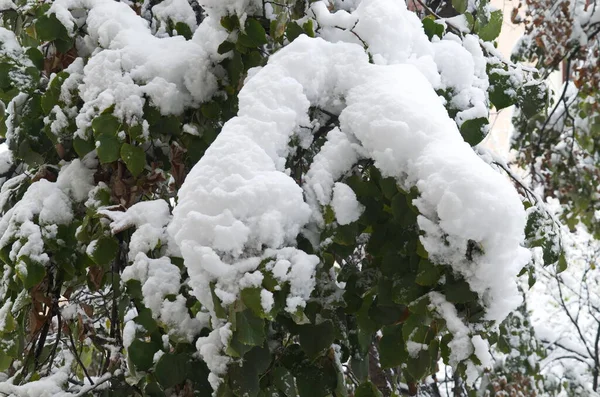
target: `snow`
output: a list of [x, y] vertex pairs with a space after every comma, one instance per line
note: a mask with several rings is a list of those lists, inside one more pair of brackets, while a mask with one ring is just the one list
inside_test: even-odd
[[274, 303], [273, 293], [265, 289], [262, 289], [260, 293], [261, 303], [261, 305], [265, 313], [269, 313], [273, 307]]
[[135, 204], [129, 208], [125, 212], [112, 210], [111, 206], [99, 210], [98, 213], [106, 216], [112, 220], [110, 227], [113, 235], [131, 227], [135, 227], [136, 229], [131, 236], [128, 255], [130, 262], [136, 258], [138, 253], [147, 253], [153, 250], [161, 243], [165, 244], [169, 238], [166, 232], [166, 227], [171, 218], [169, 205], [165, 200], [159, 199], [160, 200], [143, 201]]
[[157, 318], [160, 312], [163, 301], [167, 295], [174, 295], [178, 294], [180, 286], [180, 272], [178, 267], [171, 264], [169, 258], [150, 259], [143, 253], [139, 253], [132, 264], [124, 269], [122, 276], [123, 283], [133, 279], [138, 280], [142, 283], [143, 304], [152, 311], [153, 317]]
[[[307, 173], [304, 186], [307, 196], [307, 202], [310, 204], [313, 211], [313, 216], [317, 221], [321, 221], [321, 206], [330, 204], [332, 194], [335, 180], [339, 179], [347, 170], [361, 158], [359, 153], [360, 147], [356, 141], [352, 142], [350, 137], [337, 128], [333, 128], [327, 135], [327, 140], [321, 149], [314, 158]], [[360, 206], [354, 210], [360, 211]]]
[[0, 333], [1, 333], [5, 332], [7, 325], [7, 321], [9, 313], [10, 314], [13, 303], [11, 299], [7, 299], [3, 304], [1, 308], [0, 309]]
[[195, 14], [192, 8], [187, 0], [165, 0], [153, 6], [152, 9], [153, 16], [162, 21], [171, 21], [175, 24], [181, 22], [189, 26], [192, 32], [196, 30], [197, 26]]
[[[11, 9], [16, 9], [17, 7], [12, 0], [4, 0], [0, 1], [0, 11], [5, 11]], [[0, 41], [2, 41], [1, 38]]]
[[[0, 34], [1, 52], [5, 54], [8, 53], [14, 55], [12, 56], [17, 56], [22, 53], [22, 49], [17, 40], [15, 34], [11, 31], [5, 28], [1, 27], [0, 30]], [[0, 3], [0, 8], [3, 8], [3, 5], [6, 5], [6, 2], [3, 4]]]
[[262, 10], [262, 2], [259, 0], [202, 0], [198, 2], [211, 16], [215, 16], [217, 18], [230, 14], [236, 14], [239, 16], [246, 14], [252, 15], [254, 11]]
[[338, 224], [345, 225], [358, 220], [358, 219], [364, 210], [364, 206], [359, 203], [353, 190], [347, 185], [337, 181], [334, 186], [332, 202], [331, 202]]
[[365, 42], [374, 63], [383, 65], [394, 64], [414, 64], [435, 89], [449, 92], [451, 99], [451, 106], [459, 111], [454, 119], [459, 127], [468, 120], [488, 116], [488, 101], [486, 92], [489, 86], [486, 70], [486, 60], [476, 36], [467, 34], [461, 38], [452, 33], [446, 33], [442, 40], [435, 38], [431, 43], [423, 32], [422, 25], [415, 13], [407, 12], [405, 2], [363, 0], [352, 13], [340, 10], [331, 15], [324, 2], [312, 3], [311, 9], [321, 29], [320, 36], [332, 42], [343, 41], [361, 45]]
[[113, 221], [111, 224], [111, 229], [114, 234], [133, 226], [138, 227], [145, 225], [149, 225], [158, 228], [164, 227], [169, 221], [171, 217], [168, 203], [164, 200], [160, 199], [159, 200], [143, 201], [135, 204], [129, 208], [125, 212], [113, 211], [108, 208], [99, 211], [100, 213], [106, 215]]
[[126, 349], [127, 348], [132, 344], [135, 339], [136, 335], [136, 323], [132, 320], [128, 320], [130, 321], [125, 320], [125, 324], [123, 329], [123, 333], [122, 337], [123, 341], [123, 345]]
[[224, 348], [228, 345], [228, 341], [232, 334], [230, 330], [231, 323], [225, 325], [210, 332], [209, 336], [197, 338], [196, 347], [200, 355], [207, 365], [211, 373], [209, 376], [209, 381], [214, 391], [217, 390], [219, 385], [222, 381], [218, 376], [226, 373], [227, 369], [227, 365], [231, 362], [231, 358], [225, 355], [224, 354]]
[[22, 385], [13, 385], [12, 380], [0, 382], [0, 393], [11, 396], [28, 397], [44, 397], [67, 396], [74, 394], [68, 394], [63, 391], [63, 385], [66, 384], [69, 377], [74, 359], [70, 352], [64, 350], [60, 353], [64, 358], [64, 364], [56, 371], [52, 375], [44, 377], [34, 382], [29, 382]]
[[[182, 336], [191, 342], [206, 324], [198, 318], [191, 318], [187, 310], [185, 298], [179, 294], [181, 283], [181, 273], [179, 268], [171, 263], [170, 259], [166, 257], [151, 259], [142, 252], [139, 252], [131, 265], [127, 266], [124, 270], [121, 277], [124, 283], [133, 280], [138, 280], [142, 285], [143, 304], [151, 310], [153, 318], [159, 319], [170, 327], [170, 333]], [[128, 327], [129, 341], [134, 334], [135, 328]], [[167, 299], [170, 294], [176, 297], [174, 301]]]

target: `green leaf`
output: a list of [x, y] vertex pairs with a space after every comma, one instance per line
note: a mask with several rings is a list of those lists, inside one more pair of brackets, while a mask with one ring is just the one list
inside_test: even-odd
[[241, 291], [240, 296], [245, 305], [257, 316], [265, 319], [266, 315], [262, 306], [261, 301], [261, 292], [262, 288], [246, 288]]
[[157, 363], [154, 373], [159, 384], [165, 389], [167, 389], [184, 382], [190, 367], [189, 363], [190, 357], [186, 354], [164, 354]]
[[13, 361], [13, 359], [4, 352], [0, 350], [0, 371], [4, 371], [8, 369], [11, 365]]
[[244, 365], [249, 365], [253, 366], [256, 370], [258, 374], [262, 374], [267, 371], [270, 366], [271, 362], [271, 355], [269, 350], [266, 345], [264, 346], [255, 346], [243, 356], [244, 361]]
[[153, 359], [154, 355], [158, 349], [155, 343], [142, 342], [140, 339], [135, 339], [128, 348], [128, 352], [129, 358], [138, 370], [144, 371], [148, 371], [152, 367], [153, 363]]
[[22, 282], [25, 289], [29, 289], [38, 284], [43, 280], [46, 274], [46, 270], [45, 266], [25, 256], [23, 256], [18, 259], [25, 265], [23, 266], [16, 266], [15, 270], [19, 278]]
[[237, 89], [238, 84], [241, 77], [244, 71], [244, 65], [242, 60], [241, 55], [238, 51], [234, 51], [231, 59], [229, 59], [227, 70], [228, 70], [228, 74], [230, 79], [230, 83], [233, 87]]
[[439, 37], [441, 39], [444, 33], [444, 29], [443, 25], [436, 23], [434, 17], [428, 16], [422, 20], [423, 27], [425, 32], [431, 42], [434, 35]]
[[44, 67], [44, 56], [40, 50], [36, 48], [32, 47], [27, 49], [25, 53], [36, 67], [37, 69], [42, 70]]
[[223, 27], [229, 31], [232, 31], [240, 26], [238, 16], [234, 14], [235, 15], [229, 15], [222, 17], [220, 22]]
[[175, 116], [160, 116], [156, 122], [150, 126], [150, 132], [153, 136], [158, 137], [166, 136], [171, 137], [180, 135], [181, 131], [181, 123], [179, 117]]
[[510, 83], [510, 76], [507, 74], [503, 74], [498, 72], [494, 72], [489, 75], [490, 84], [489, 97], [491, 102], [497, 110], [499, 110], [510, 106], [515, 103], [515, 96], [510, 94], [512, 87]]
[[566, 270], [568, 266], [564, 253], [561, 253], [558, 260], [557, 267], [557, 273], [560, 273]]
[[61, 92], [62, 85], [69, 74], [65, 72], [59, 72], [52, 80], [48, 88], [41, 98], [41, 107], [44, 113], [50, 113], [54, 106], [58, 104]]
[[301, 325], [298, 332], [299, 336], [300, 344], [302, 348], [309, 358], [313, 359], [330, 347], [334, 340], [334, 330], [333, 323], [329, 320], [328, 320], [316, 325], [310, 324]]
[[448, 365], [449, 361], [450, 353], [450, 349], [449, 344], [453, 339], [453, 335], [449, 333], [447, 333], [441, 338], [440, 349], [441, 356], [444, 362]]
[[400, 366], [401, 364], [405, 362], [407, 354], [406, 353], [405, 343], [402, 334], [402, 324], [387, 326], [383, 328], [383, 335], [379, 342], [378, 348], [380, 359], [380, 363], [383, 369], [391, 368]]
[[116, 136], [122, 123], [116, 117], [111, 114], [101, 114], [95, 118], [92, 122], [92, 127], [95, 137], [99, 137], [100, 135], [105, 134], [111, 136]]
[[500, 351], [506, 354], [509, 354], [512, 350], [512, 349], [505, 335], [501, 334], [498, 338], [497, 347]]
[[236, 363], [230, 366], [228, 371], [229, 381], [229, 385], [234, 394], [239, 397], [256, 397], [258, 394], [260, 389], [258, 373], [257, 374], [256, 368], [250, 365], [240, 365]]
[[425, 289], [414, 282], [415, 281], [411, 277], [407, 276], [394, 281], [392, 293], [393, 301], [400, 304], [409, 305], [415, 300], [421, 297], [424, 293]]
[[487, 41], [492, 41], [496, 39], [499, 35], [501, 31], [503, 19], [503, 14], [502, 10], [495, 10], [490, 13], [489, 19], [487, 23], [483, 23], [483, 16], [478, 15], [479, 23], [478, 35], [482, 40]]
[[45, 41], [53, 41], [59, 39], [66, 41], [70, 40], [67, 30], [61, 22], [57, 18], [55, 14], [51, 14], [50, 16], [44, 15], [37, 19], [35, 23], [35, 28], [38, 39]]
[[4, 318], [0, 318], [0, 324], [3, 324], [3, 328], [0, 328], [0, 335], [4, 333], [5, 334], [13, 332], [16, 328], [16, 323], [13, 315], [9, 309], [5, 314]]
[[424, 259], [428, 259], [429, 255], [427, 251], [421, 242], [420, 238], [418, 241], [417, 239], [416, 253], [420, 258]]
[[287, 24], [286, 32], [286, 35], [287, 39], [291, 42], [295, 40], [296, 38], [302, 34], [304, 34], [304, 31], [301, 26], [297, 23], [293, 21]]
[[452, 0], [452, 5], [455, 10], [460, 14], [464, 14], [465, 13], [467, 9], [468, 1], [466, 0]]
[[408, 356], [406, 363], [409, 374], [416, 380], [420, 380], [431, 373], [430, 362], [431, 362], [430, 357], [428, 350], [420, 350], [416, 357]]
[[96, 138], [98, 146], [96, 146], [97, 155], [99, 159], [102, 164], [111, 163], [118, 160], [120, 157], [120, 151], [121, 143], [116, 135], [102, 134]]
[[384, 195], [388, 200], [392, 200], [394, 197], [398, 192], [398, 187], [396, 179], [392, 177], [386, 177], [388, 178], [383, 178], [380, 182], [380, 186], [381, 190]]
[[299, 397], [323, 397], [327, 396], [336, 389], [338, 382], [338, 374], [332, 362], [327, 358], [323, 358], [323, 359], [313, 364], [304, 365], [295, 373], [296, 377], [296, 381]]
[[466, 19], [468, 28], [472, 31], [474, 27], [475, 21], [473, 14], [472, 14], [469, 12], [465, 12], [464, 15]]
[[145, 141], [144, 135], [143, 128], [141, 124], [137, 124], [137, 125], [130, 126], [128, 130], [128, 134], [132, 142], [136, 141], [137, 142], [141, 142]]
[[223, 41], [219, 46], [217, 52], [220, 54], [226, 54], [226, 53], [235, 49], [235, 43], [233, 43], [229, 41]]
[[143, 171], [146, 164], [146, 156], [144, 150], [140, 147], [131, 145], [127, 143], [124, 143], [121, 148], [121, 157], [126, 165], [128, 169], [135, 178]]
[[405, 194], [396, 194], [391, 201], [391, 207], [392, 213], [394, 217], [397, 221], [401, 221], [404, 217], [407, 212], [411, 211], [407, 204]]
[[240, 342], [246, 345], [253, 346], [262, 346], [266, 336], [264, 328], [264, 321], [260, 318], [254, 315], [250, 309], [247, 309], [236, 313], [236, 328], [235, 332], [237, 339]]
[[238, 39], [236, 43], [236, 48], [240, 52], [244, 54], [248, 51], [249, 48], [254, 48], [258, 47], [258, 44], [253, 41], [248, 35], [244, 33], [240, 33], [238, 36]]
[[354, 246], [356, 243], [356, 238], [359, 233], [358, 224], [354, 222], [347, 225], [342, 225], [337, 227], [335, 233], [333, 237], [333, 241], [338, 244], [345, 246]]
[[259, 51], [255, 50], [252, 50], [245, 56], [244, 61], [245, 64], [248, 69], [255, 67], [261, 66], [263, 62], [263, 58]]
[[402, 317], [406, 310], [406, 306], [402, 305], [387, 304], [385, 305], [380, 304], [379, 301], [381, 298], [381, 293], [373, 303], [369, 309], [368, 313], [370, 318], [376, 323], [378, 327], [385, 325], [389, 325], [394, 323], [398, 321]]
[[148, 383], [144, 389], [145, 393], [150, 397], [164, 397], [166, 396], [164, 392], [156, 382], [150, 382], [152, 383]]
[[526, 117], [530, 118], [541, 112], [546, 106], [548, 94], [548, 88], [544, 83], [536, 82], [529, 82], [522, 86], [517, 93], [517, 102], [521, 110]]
[[74, 39], [70, 38], [66, 40], [61, 39], [57, 39], [54, 43], [58, 52], [65, 54], [66, 53], [73, 47], [74, 43]]
[[356, 390], [354, 396], [357, 397], [382, 397], [382, 394], [378, 389], [372, 382], [368, 381], [366, 381], [361, 384]]
[[444, 292], [448, 301], [452, 303], [466, 303], [478, 300], [478, 295], [470, 289], [469, 285], [465, 280], [461, 280], [456, 282], [452, 283], [447, 282], [444, 288]]
[[279, 366], [273, 370], [272, 383], [287, 397], [297, 397], [297, 391], [294, 377], [291, 374], [285, 367]]
[[467, 120], [462, 124], [460, 128], [460, 132], [464, 140], [472, 146], [475, 146], [481, 142], [485, 137], [487, 133], [487, 128], [489, 123], [487, 118], [479, 118]]
[[245, 25], [245, 32], [255, 45], [256, 46], [267, 44], [268, 42], [265, 30], [258, 20], [251, 18], [247, 18]]
[[116, 258], [119, 247], [118, 241], [113, 237], [104, 236], [95, 241], [96, 243], [90, 256], [95, 263], [100, 266], [104, 266], [109, 264]]
[[441, 272], [440, 268], [432, 263], [426, 259], [420, 259], [418, 273], [415, 280], [416, 283], [422, 286], [431, 286], [435, 285], [441, 276]]
[[314, 28], [312, 19], [309, 19], [304, 23], [302, 27], [304, 31], [309, 37], [314, 38], [315, 36]]
[[190, 28], [186, 23], [182, 22], [177, 22], [175, 25], [175, 29], [179, 35], [183, 36], [186, 40], [191, 40], [193, 34]]
[[95, 149], [94, 142], [91, 140], [85, 140], [79, 137], [80, 136], [75, 136], [73, 140], [73, 147], [75, 151], [80, 158], [82, 158], [87, 154], [93, 150]]
[[221, 107], [217, 102], [211, 101], [212, 102], [203, 103], [201, 106], [201, 112], [203, 116], [209, 119], [214, 120], [218, 120], [220, 116]]

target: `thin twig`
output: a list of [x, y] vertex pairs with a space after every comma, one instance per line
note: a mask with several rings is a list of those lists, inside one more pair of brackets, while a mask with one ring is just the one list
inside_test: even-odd
[[73, 353], [75, 357], [76, 360], [81, 367], [84, 373], [92, 386], [94, 383], [87, 370], [87, 369], [81, 360], [77, 352], [77, 351], [74, 339], [73, 340], [72, 332], [69, 327], [69, 338], [73, 348]]

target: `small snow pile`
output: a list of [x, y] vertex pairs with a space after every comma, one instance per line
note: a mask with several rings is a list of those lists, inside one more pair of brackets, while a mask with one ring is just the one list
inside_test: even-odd
[[[44, 249], [44, 239], [55, 237], [57, 225], [65, 225], [70, 223], [74, 216], [72, 208], [73, 204], [85, 200], [93, 186], [94, 160], [87, 164], [77, 158], [70, 163], [63, 166], [56, 182], [42, 179], [31, 184], [19, 202], [6, 212], [0, 221], [0, 248], [13, 244], [9, 256], [10, 260], [17, 262], [17, 271], [27, 274], [27, 265], [22, 260], [23, 256], [41, 264], [45, 264], [50, 260]], [[8, 196], [12, 194], [12, 183], [3, 185], [0, 191], [0, 203], [5, 202]]]
[[218, 26], [218, 20], [214, 21], [209, 18], [196, 31], [192, 41], [180, 36], [159, 38], [153, 35], [146, 21], [138, 16], [128, 5], [110, 0], [56, 0], [48, 13], [53, 14], [72, 32], [78, 24], [71, 11], [83, 8], [89, 11], [85, 22], [88, 35], [77, 39], [80, 47], [92, 55], [82, 71], [79, 94], [84, 104], [76, 119], [79, 135], [84, 138], [92, 120], [98, 113], [114, 105], [114, 115], [132, 125], [136, 125], [142, 118], [146, 95], [152, 104], [158, 108], [163, 115], [180, 114], [187, 107], [196, 106], [210, 98], [217, 89], [217, 79], [211, 72], [213, 59], [223, 59], [213, 47], [228, 37], [226, 31]]
[[486, 69], [486, 60], [480, 46], [477, 36], [467, 34], [462, 38], [452, 33], [447, 33], [442, 40], [435, 37], [431, 43], [423, 32], [421, 22], [415, 13], [407, 12], [405, 2], [378, 1], [362, 0], [352, 13], [341, 10], [331, 15], [324, 2], [316, 2], [310, 7], [321, 28], [321, 36], [329, 41], [344, 41], [368, 46], [368, 51], [372, 58], [373, 63], [382, 65], [397, 64], [410, 64], [416, 66], [438, 92], [443, 92], [450, 97], [450, 106], [458, 111], [455, 120], [459, 127], [467, 120], [488, 116], [487, 90], [489, 85]]
[[172, 24], [183, 23], [189, 27], [192, 32], [196, 30], [197, 24], [195, 13], [189, 2], [186, 0], [165, 0], [152, 6], [151, 11], [153, 16], [158, 20], [166, 24], [170, 21]]
[[333, 190], [332, 207], [335, 213], [338, 224], [345, 225], [358, 220], [364, 209], [364, 206], [357, 201], [356, 195], [352, 189], [346, 184], [340, 182], [336, 182]]
[[[142, 284], [143, 304], [151, 310], [153, 318], [158, 319], [170, 327], [170, 333], [183, 336], [190, 342], [200, 333], [202, 327], [206, 326], [205, 321], [200, 320], [202, 314], [198, 313], [198, 318], [191, 318], [187, 310], [185, 298], [179, 294], [181, 283], [181, 273], [179, 268], [171, 263], [168, 257], [153, 259], [147, 257], [144, 253], [140, 252], [136, 256], [132, 264], [124, 269], [121, 280], [126, 283], [131, 280], [138, 280]], [[167, 299], [169, 295], [176, 296], [173, 300]]]
[[[154, 259], [149, 257], [150, 253], [158, 247], [163, 246], [168, 247], [169, 237], [165, 229], [171, 218], [169, 204], [163, 199], [140, 202], [130, 207], [125, 212], [117, 211], [112, 207], [99, 208], [98, 213], [111, 219], [110, 227], [113, 234], [117, 234], [131, 227], [135, 228], [130, 240], [128, 258], [131, 264], [125, 268], [122, 274], [122, 282], [126, 283], [132, 280], [140, 281], [144, 305], [152, 312], [153, 318], [159, 320], [168, 326], [170, 334], [183, 338], [191, 342], [200, 332], [202, 328], [208, 325], [205, 313], [199, 312], [195, 317], [191, 317], [187, 309], [185, 297], [180, 294], [181, 282], [181, 270], [166, 256]], [[133, 340], [130, 334], [135, 334], [136, 325], [132, 318], [125, 323], [128, 334], [128, 340]]]
[[154, 249], [160, 244], [166, 244], [168, 240], [166, 232], [166, 227], [171, 218], [169, 206], [165, 200], [153, 200], [140, 202], [130, 207], [124, 212], [112, 210], [110, 207], [99, 209], [98, 213], [109, 217], [112, 221], [110, 227], [113, 234], [116, 234], [131, 227], [135, 227], [136, 229], [131, 236], [128, 257], [131, 262], [137, 257], [138, 253], [147, 253]]

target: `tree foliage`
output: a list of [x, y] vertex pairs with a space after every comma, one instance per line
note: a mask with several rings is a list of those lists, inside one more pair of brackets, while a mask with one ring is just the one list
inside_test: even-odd
[[[527, 115], [538, 115], [546, 101], [542, 85], [517, 65], [500, 57], [492, 44], [501, 28], [501, 14], [484, 1], [452, 4], [457, 17], [443, 21], [434, 9], [417, 17], [398, 2], [286, 1], [113, 2], [108, 0], [62, 1], [51, 3], [11, 2], [3, 12], [0, 34], [0, 90], [8, 152], [2, 157], [0, 323], [0, 393], [23, 395], [38, 390], [40, 395], [109, 395], [328, 396], [372, 396], [437, 391], [437, 384], [423, 384], [442, 360], [472, 383], [490, 362], [489, 343], [503, 345], [501, 321], [519, 302], [515, 278], [530, 258], [525, 247], [543, 246], [547, 264], [560, 264], [552, 233], [541, 234], [530, 224], [549, 221], [523, 192], [527, 215], [513, 187], [500, 174], [503, 165], [472, 150], [489, 132], [488, 109], [518, 104]], [[393, 127], [382, 147], [377, 146], [388, 121]], [[361, 115], [373, 116], [361, 125]]]

